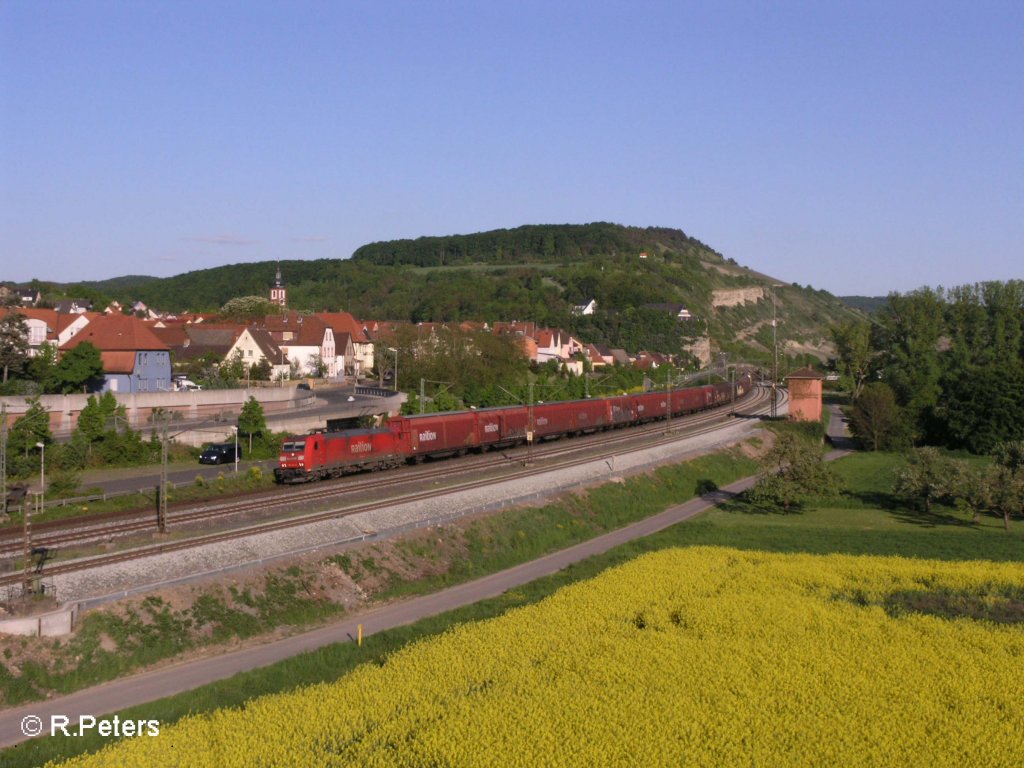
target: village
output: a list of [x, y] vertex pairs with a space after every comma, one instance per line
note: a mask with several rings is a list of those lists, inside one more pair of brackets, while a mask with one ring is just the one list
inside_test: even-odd
[[[103, 366], [103, 382], [95, 391], [127, 394], [184, 391], [217, 387], [215, 372], [228, 365], [247, 386], [307, 379], [323, 379], [341, 383], [394, 375], [388, 361], [376, 359], [395, 351], [396, 339], [403, 334], [416, 338], [416, 346], [426, 346], [446, 324], [397, 322], [356, 318], [346, 311], [300, 312], [288, 308], [287, 293], [279, 268], [268, 298], [278, 313], [238, 320], [215, 313], [168, 313], [138, 302], [126, 307], [114, 302], [98, 311], [83, 299], [55, 302], [52, 307], [42, 306], [40, 293], [31, 289], [5, 289], [10, 298], [5, 312], [22, 317], [26, 331], [26, 354], [29, 359], [48, 353], [58, 357], [87, 341], [99, 351]], [[693, 346], [693, 359], [675, 359], [659, 351], [640, 351], [631, 356], [626, 350], [586, 342], [561, 329], [542, 327], [535, 323], [512, 320], [493, 322], [460, 322], [453, 327], [464, 333], [484, 332], [516, 339], [525, 359], [538, 366], [554, 361], [575, 376], [611, 365], [633, 366], [646, 372], [665, 365], [708, 364], [711, 352], [704, 343]], [[650, 306], [674, 315], [682, 324], [693, 318], [684, 305], [666, 304]], [[594, 300], [573, 308], [574, 313], [586, 315], [596, 311]]]

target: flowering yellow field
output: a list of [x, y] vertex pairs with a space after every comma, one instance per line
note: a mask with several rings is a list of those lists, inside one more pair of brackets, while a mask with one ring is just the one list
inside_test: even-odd
[[1016, 765], [1024, 755], [1024, 626], [886, 610], [892, 596], [950, 595], [952, 603], [999, 606], [1001, 596], [1024, 587], [1024, 566], [1019, 564], [953, 563], [873, 557], [781, 555], [713, 548], [657, 552], [562, 591], [542, 603], [417, 644], [392, 657], [385, 666], [363, 666], [337, 683], [259, 699], [246, 707], [188, 719], [152, 738], [137, 738], [69, 764], [96, 766], [437, 766], [896, 765]]

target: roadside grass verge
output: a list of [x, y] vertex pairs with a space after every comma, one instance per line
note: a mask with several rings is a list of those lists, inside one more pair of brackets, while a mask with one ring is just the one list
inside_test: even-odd
[[[340, 643], [180, 695], [120, 712], [121, 719], [156, 719], [166, 726], [185, 715], [240, 705], [255, 696], [337, 679], [361, 663], [385, 663], [388, 655], [417, 639], [438, 634], [457, 624], [498, 616], [510, 608], [539, 601], [566, 585], [592, 576], [644, 553], [670, 547], [707, 544], [779, 552], [870, 554], [952, 560], [1020, 561], [1024, 556], [1024, 523], [1015, 520], [1009, 534], [1003, 532], [1000, 519], [985, 518], [976, 526], [955, 510], [938, 507], [938, 514], [927, 515], [906, 507], [890, 495], [891, 476], [902, 459], [892, 454], [856, 454], [835, 464], [847, 483], [848, 493], [821, 506], [809, 506], [795, 514], [769, 514], [736, 500], [650, 537], [637, 540], [486, 601], [369, 637], [361, 648], [353, 643]], [[592, 505], [582, 512], [583, 495], [536, 510], [520, 510], [480, 522], [474, 545], [467, 548], [458, 573], [440, 575], [422, 584], [388, 584], [385, 596], [431, 591], [508, 567], [541, 554], [529, 541], [535, 533], [554, 549], [574, 543], [570, 528], [589, 528], [589, 536], [655, 512], [682, 499], [659, 503], [667, 488], [686, 489], [687, 483], [706, 489], [709, 481], [722, 486], [730, 480], [716, 480], [706, 464], [684, 481], [682, 467], [606, 486], [585, 495]], [[4, 751], [4, 765], [31, 766], [101, 748], [106, 739], [93, 735], [75, 739], [37, 739]], [[750, 460], [733, 454], [704, 459], [735, 466], [737, 477], [750, 474]], [[349, 558], [350, 567], [368, 558], [358, 555]], [[490, 527], [507, 518], [499, 530]], [[635, 497], [630, 489], [638, 481]]]
[[[30, 507], [31, 521], [35, 523], [81, 517], [103, 513], [130, 511], [147, 511], [156, 509], [156, 494], [154, 489], [104, 497], [101, 488], [85, 488], [76, 499], [56, 500], [48, 498], [46, 511], [36, 514]], [[227, 493], [249, 493], [275, 487], [272, 473], [254, 465], [237, 473], [226, 469], [213, 478], [207, 478], [197, 474], [194, 481], [171, 484], [168, 496], [169, 503], [206, 501], [217, 498]], [[20, 528], [22, 524], [22, 513], [20, 508], [12, 508], [9, 520], [0, 527]]]

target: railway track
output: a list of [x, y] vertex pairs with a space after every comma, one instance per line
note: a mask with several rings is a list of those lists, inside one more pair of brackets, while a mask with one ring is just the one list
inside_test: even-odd
[[[287, 513], [288, 509], [328, 501], [333, 502], [366, 490], [390, 490], [429, 479], [433, 481], [457, 479], [451, 484], [377, 500], [245, 524], [213, 533], [200, 533], [183, 539], [139, 546], [113, 553], [54, 562], [46, 567], [47, 577], [119, 563], [138, 558], [218, 543], [423, 500], [534, 475], [540, 470], [547, 472], [613, 457], [606, 449], [631, 442], [640, 443], [635, 451], [714, 431], [735, 412], [750, 416], [763, 415], [769, 406], [767, 392], [759, 387], [728, 411], [718, 410], [672, 420], [675, 431], [650, 441], [650, 434], [667, 430], [664, 420], [636, 428], [592, 435], [590, 440], [559, 441], [473, 459], [410, 467], [406, 472], [388, 473], [388, 482], [382, 486], [380, 475], [361, 475], [358, 480], [325, 482], [306, 487], [250, 496], [237, 501], [190, 507], [170, 512], [166, 523], [177, 531], [233, 517]], [[66, 554], [69, 548], [156, 532], [154, 514], [118, 513], [100, 518], [53, 521], [53, 528], [33, 527], [33, 546], [56, 548]], [[0, 557], [10, 557], [24, 550], [19, 528], [0, 531]], [[0, 587], [17, 584], [25, 579], [21, 571], [0, 575]], [[501, 474], [459, 482], [459, 476], [476, 475], [483, 469], [502, 469]], [[514, 469], [515, 465], [525, 463], [528, 456], [530, 466]]]

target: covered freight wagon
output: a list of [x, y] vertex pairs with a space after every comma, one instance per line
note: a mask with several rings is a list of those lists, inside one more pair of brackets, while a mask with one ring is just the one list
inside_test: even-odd
[[495, 448], [511, 446], [526, 441], [529, 424], [529, 412], [526, 406], [499, 406], [475, 411], [477, 428], [477, 440], [480, 447], [485, 448]]
[[650, 392], [645, 394], [641, 394], [633, 396], [637, 422], [642, 423], [666, 417], [668, 409], [668, 393], [664, 392]]
[[464, 453], [468, 450], [479, 446], [476, 427], [477, 415], [472, 411], [460, 411], [456, 412], [393, 417], [388, 422], [389, 431], [394, 435], [397, 449], [408, 459], [416, 460], [426, 456], [446, 456]]

